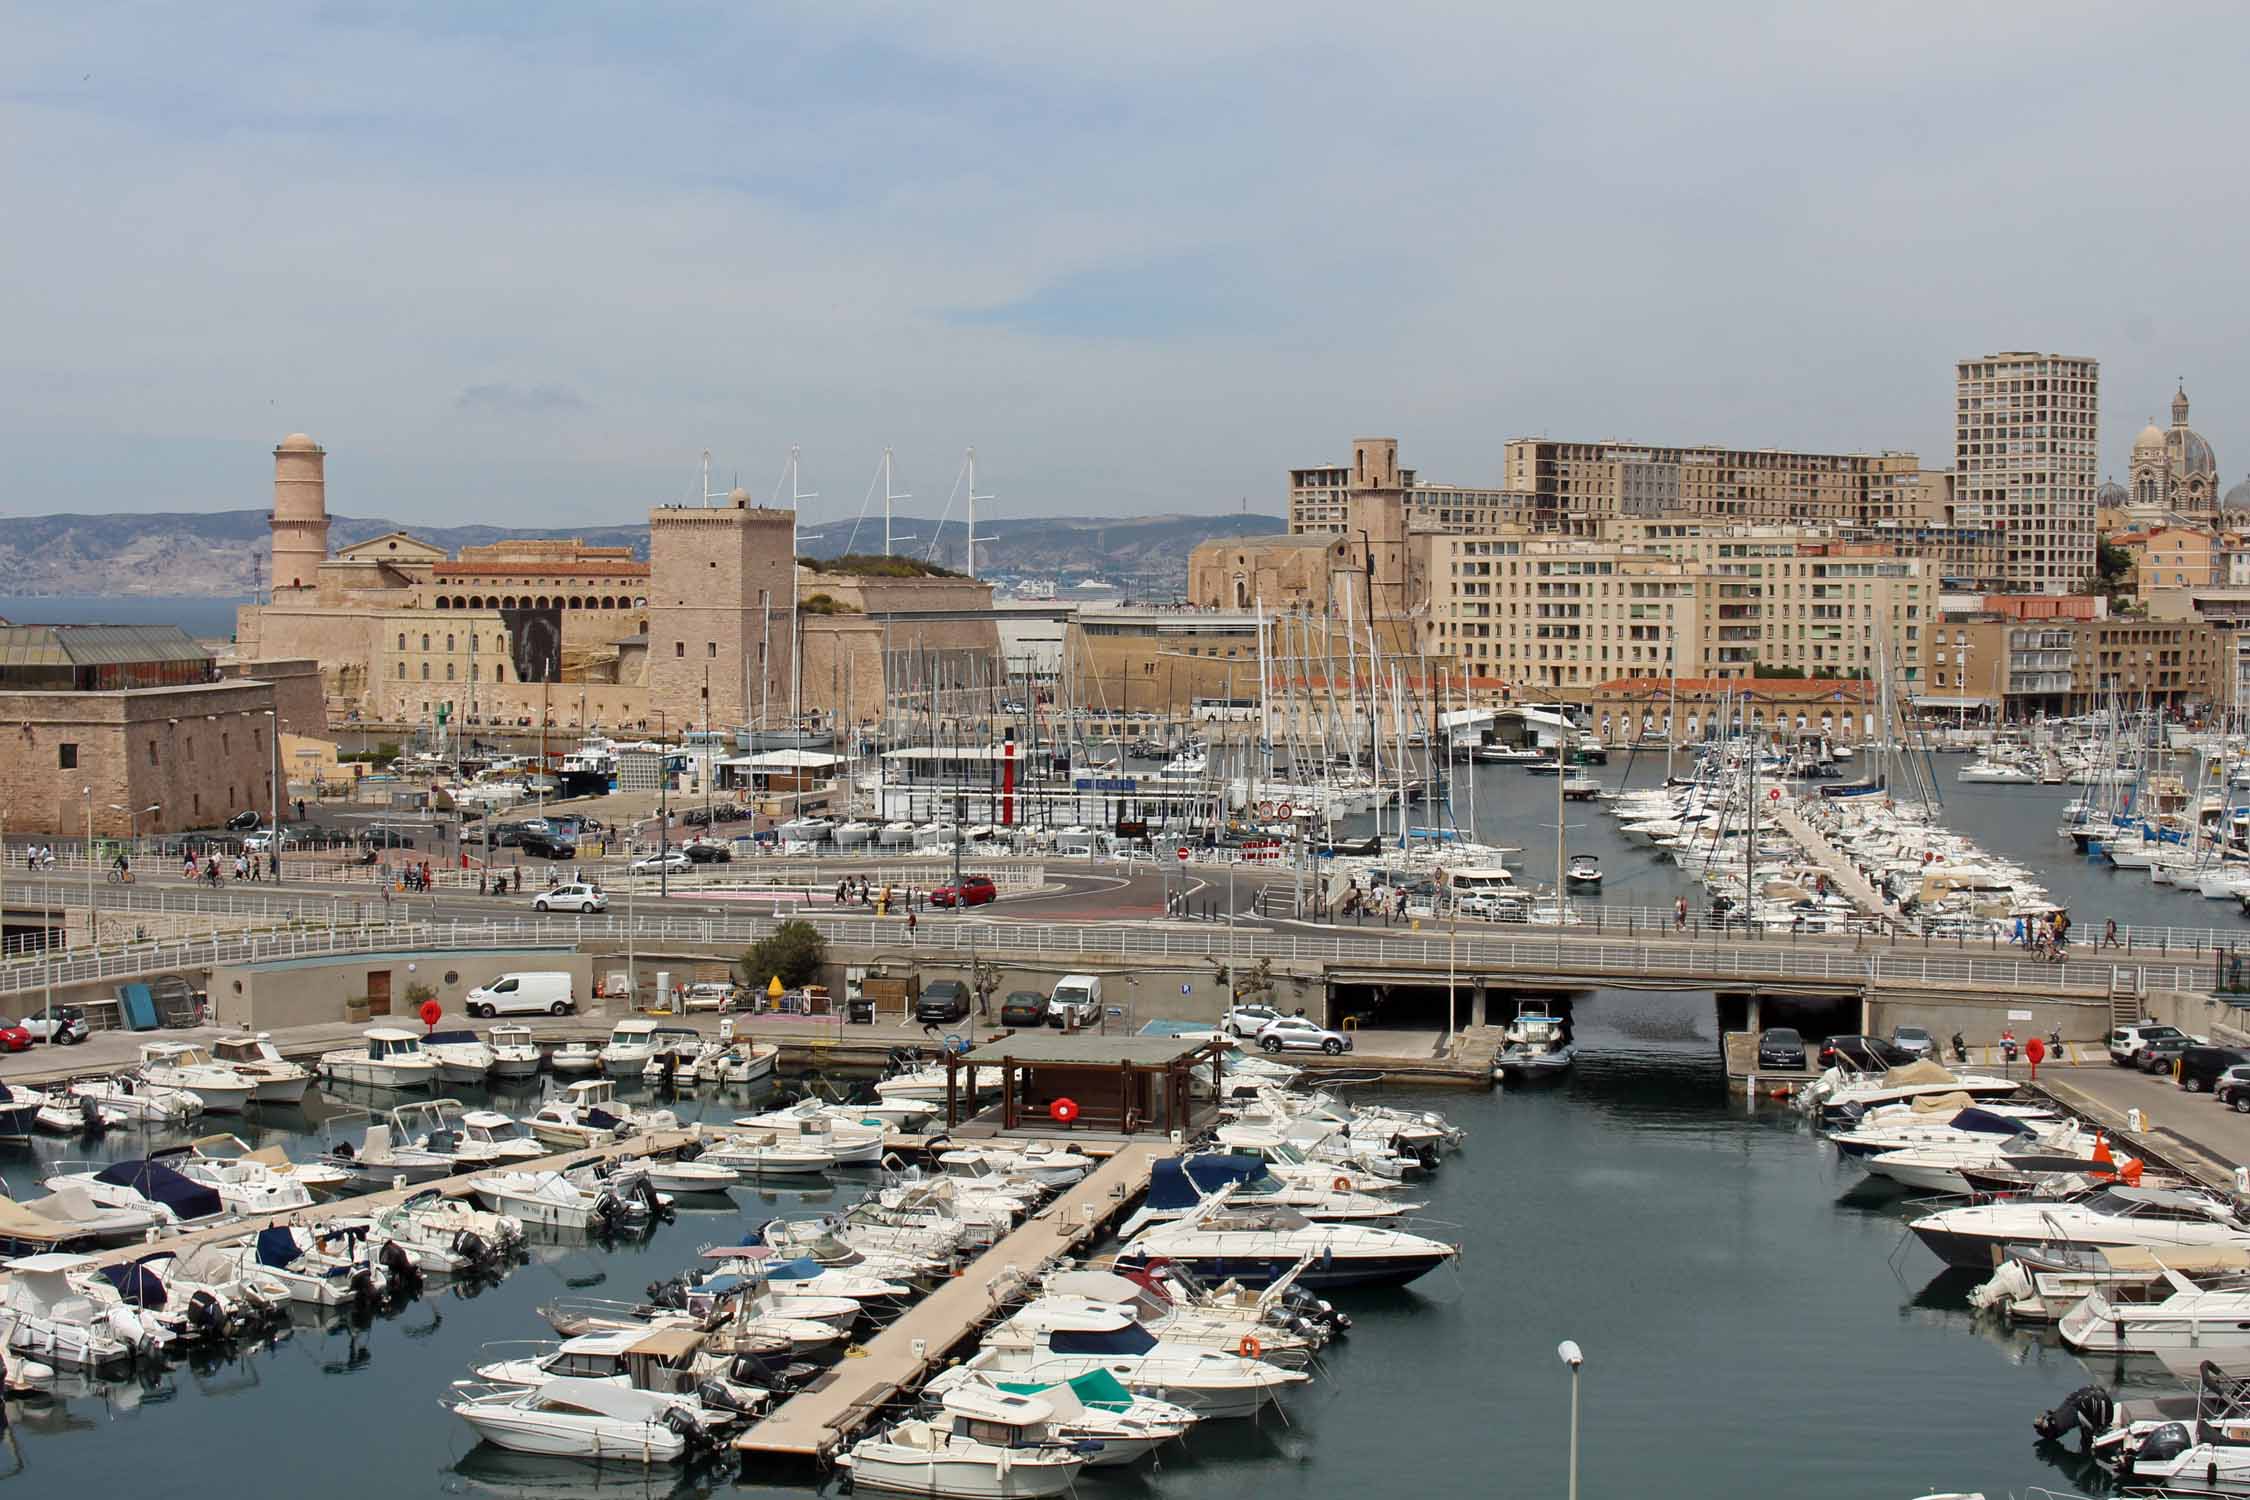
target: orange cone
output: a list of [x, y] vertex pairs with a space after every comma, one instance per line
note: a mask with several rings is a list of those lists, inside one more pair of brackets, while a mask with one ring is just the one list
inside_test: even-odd
[[2104, 1136], [2097, 1133], [2096, 1141], [2091, 1158], [2094, 1162], [2108, 1164], [2114, 1161], [2113, 1155], [2109, 1145]]

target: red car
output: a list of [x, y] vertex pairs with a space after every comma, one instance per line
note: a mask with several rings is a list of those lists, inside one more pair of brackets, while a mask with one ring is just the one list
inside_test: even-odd
[[0, 1047], [10, 1054], [30, 1050], [34, 1040], [30, 1032], [20, 1025], [9, 1021], [0, 1021]]
[[957, 905], [967, 907], [990, 903], [997, 899], [996, 884], [987, 876], [966, 876], [959, 883], [958, 888], [952, 885], [943, 886], [932, 891], [929, 898], [931, 906], [949, 907]]

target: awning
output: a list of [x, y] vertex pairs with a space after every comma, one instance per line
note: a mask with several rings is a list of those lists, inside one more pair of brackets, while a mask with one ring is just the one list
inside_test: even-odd
[[1910, 701], [1913, 706], [1919, 709], [1961, 710], [1983, 709], [1991, 707], [1992, 701], [1988, 696], [1964, 695], [1922, 695], [1913, 697]]

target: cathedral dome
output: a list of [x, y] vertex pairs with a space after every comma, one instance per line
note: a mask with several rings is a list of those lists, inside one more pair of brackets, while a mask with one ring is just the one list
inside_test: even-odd
[[2143, 428], [2133, 443], [2135, 454], [2148, 450], [2163, 450], [2166, 445], [2166, 436], [2163, 430], [2156, 426], [2152, 421]]
[[2226, 491], [2223, 501], [2224, 507], [2231, 510], [2250, 509], [2250, 479], [2246, 479]]
[[[2129, 504], [2130, 496], [2126, 488], [2113, 480], [2107, 480], [2097, 490], [2096, 505], [2105, 508], [2121, 508]], [[2240, 488], [2245, 491], [2245, 503], [2250, 505], [2250, 480], [2246, 480]]]
[[2215, 476], [2218, 470], [2213, 449], [2199, 433], [2187, 428], [2175, 428], [2167, 440], [2174, 474], [2182, 477], [2195, 474]]

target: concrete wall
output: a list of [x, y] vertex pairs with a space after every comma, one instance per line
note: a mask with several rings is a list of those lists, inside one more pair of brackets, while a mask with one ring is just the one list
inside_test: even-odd
[[420, 1025], [405, 997], [411, 985], [433, 986], [450, 1022], [465, 1020], [464, 997], [468, 990], [507, 972], [563, 970], [572, 974], [580, 1013], [598, 1012], [600, 1004], [592, 995], [595, 961], [565, 950], [539, 950], [355, 955], [328, 961], [221, 967], [212, 972], [208, 989], [217, 1022], [252, 1029], [270, 1029], [346, 1020], [346, 1001], [369, 993], [371, 973], [389, 975], [392, 1017], [409, 1026]]

